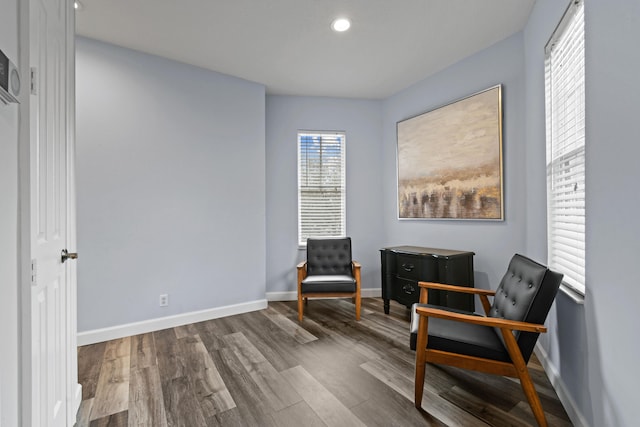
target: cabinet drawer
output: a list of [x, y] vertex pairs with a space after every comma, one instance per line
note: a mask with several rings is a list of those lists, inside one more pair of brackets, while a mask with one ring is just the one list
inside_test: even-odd
[[395, 277], [393, 281], [393, 289], [394, 299], [402, 304], [408, 307], [419, 300], [420, 288], [415, 280], [409, 280], [399, 277]]
[[421, 263], [424, 261], [418, 257], [414, 256], [406, 255], [397, 255], [397, 267], [396, 272], [399, 277], [416, 280], [420, 279], [421, 273]]

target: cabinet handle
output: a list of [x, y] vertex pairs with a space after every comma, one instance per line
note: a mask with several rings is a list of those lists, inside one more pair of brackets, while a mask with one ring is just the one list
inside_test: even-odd
[[413, 270], [415, 266], [412, 264], [407, 263], [403, 263], [402, 266], [402, 267], [405, 271], [409, 272]]
[[414, 293], [414, 289], [413, 286], [409, 285], [404, 285], [402, 289], [405, 293], [410, 295]]

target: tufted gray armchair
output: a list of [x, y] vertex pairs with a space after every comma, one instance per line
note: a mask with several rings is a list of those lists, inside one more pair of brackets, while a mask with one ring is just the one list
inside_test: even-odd
[[[415, 407], [421, 408], [425, 374], [425, 366], [427, 362], [447, 365], [494, 374], [518, 378], [539, 426], [547, 425], [540, 401], [526, 367], [540, 332], [547, 332], [544, 323], [562, 280], [563, 275], [554, 272], [524, 256], [515, 254], [496, 291], [421, 282], [420, 302], [413, 305], [412, 314], [410, 347], [416, 350], [415, 393]], [[448, 309], [428, 304], [428, 289], [435, 289], [475, 294], [479, 296], [486, 316]], [[493, 304], [489, 302], [488, 296], [493, 296]]]
[[309, 238], [307, 242], [307, 261], [299, 263], [297, 267], [298, 275], [298, 318], [301, 322], [303, 318], [304, 304], [310, 298], [345, 297], [350, 297], [355, 301], [356, 315], [356, 320], [360, 320], [361, 292], [360, 276], [361, 265], [352, 260], [351, 239], [347, 238], [327, 238], [323, 239]]

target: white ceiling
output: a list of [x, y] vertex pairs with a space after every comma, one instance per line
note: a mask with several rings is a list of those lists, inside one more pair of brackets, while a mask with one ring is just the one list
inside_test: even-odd
[[[434, 73], [523, 29], [535, 0], [80, 0], [82, 7], [76, 14], [77, 34], [164, 57], [264, 84], [269, 94], [305, 95], [380, 99], [387, 97]], [[338, 16], [350, 17], [352, 28], [347, 33], [333, 33], [330, 28], [331, 21]]]

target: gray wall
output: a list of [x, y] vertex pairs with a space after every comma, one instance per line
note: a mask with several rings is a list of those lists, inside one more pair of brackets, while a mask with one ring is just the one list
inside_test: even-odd
[[638, 382], [640, 378], [638, 328], [640, 321], [640, 292], [636, 272], [640, 251], [637, 213], [640, 209], [640, 180], [638, 132], [640, 85], [638, 78], [640, 67], [640, 3], [634, 0], [587, 0], [585, 4], [586, 28], [586, 77], [587, 245], [586, 271], [587, 289], [585, 304], [588, 364], [587, 369], [593, 415], [593, 425], [637, 426]]
[[[474, 263], [476, 287], [492, 288], [504, 271], [511, 256], [516, 252], [521, 252], [525, 249], [526, 199], [523, 194], [525, 182], [525, 164], [523, 36], [519, 33], [477, 54], [467, 58], [439, 73], [420, 82], [385, 100], [383, 116], [383, 191], [384, 199], [382, 207], [386, 244], [391, 245], [405, 244], [475, 251]], [[396, 122], [430, 110], [500, 83], [503, 85], [503, 152], [505, 221], [397, 220], [396, 134]]]
[[[15, 104], [6, 106], [0, 102], [0, 338], [3, 348], [0, 352], [0, 425], [7, 426], [18, 425], [18, 398], [20, 391], [18, 386], [19, 364], [18, 352], [19, 346], [18, 336], [19, 329], [18, 262], [18, 118], [19, 105]], [[2, 13], [0, 15], [0, 48], [15, 64], [19, 66], [18, 49], [18, 1], [12, 0], [3, 3]]]
[[346, 186], [347, 234], [352, 237], [354, 258], [362, 263], [362, 287], [380, 289], [380, 266], [378, 250], [383, 242], [382, 217], [379, 212], [382, 201], [380, 189], [382, 182], [380, 170], [381, 158], [382, 102], [376, 101], [312, 97], [268, 96], [266, 104], [267, 184], [267, 292], [297, 292], [295, 263], [305, 258], [305, 251], [298, 248], [297, 237], [297, 130], [334, 130], [346, 132]]
[[[77, 183], [78, 217], [78, 332], [144, 320], [265, 299], [265, 90], [262, 85], [80, 37], [77, 41]], [[169, 293], [170, 307], [159, 307], [158, 298], [163, 293]]]

